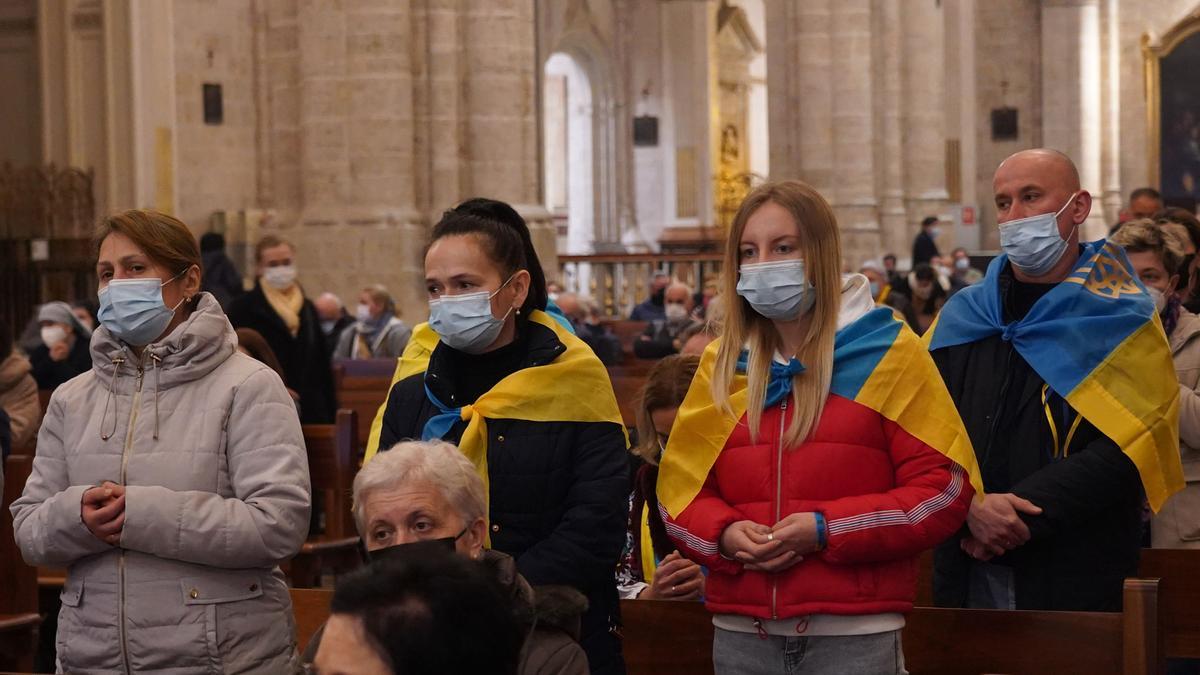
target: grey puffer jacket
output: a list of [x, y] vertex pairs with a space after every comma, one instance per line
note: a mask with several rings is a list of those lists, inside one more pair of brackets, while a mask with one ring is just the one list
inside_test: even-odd
[[[264, 365], [235, 351], [236, 335], [215, 299], [205, 292], [192, 315], [163, 340], [147, 347], [140, 358], [103, 328], [96, 330], [91, 345], [93, 369], [56, 389], [40, 432], [32, 474], [22, 495], [12, 506], [16, 541], [29, 564], [68, 568], [56, 638], [60, 671], [74, 673], [169, 672], [173, 674], [290, 672], [296, 661], [290, 598], [277, 564], [297, 553], [308, 532], [311, 485], [297, 412], [278, 375]], [[82, 493], [107, 479], [126, 486], [125, 518], [120, 545], [115, 548], [94, 537], [80, 519]]]

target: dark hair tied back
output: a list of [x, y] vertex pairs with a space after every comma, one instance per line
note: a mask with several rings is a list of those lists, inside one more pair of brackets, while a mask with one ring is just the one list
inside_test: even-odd
[[475, 198], [466, 201], [447, 211], [433, 229], [432, 241], [448, 236], [472, 234], [484, 239], [484, 253], [501, 268], [506, 278], [522, 269], [527, 270], [530, 276], [530, 289], [526, 300], [521, 309], [522, 318], [528, 317], [533, 309], [545, 310], [548, 298], [545, 276], [534, 248], [528, 226], [522, 217], [508, 204], [493, 199]]

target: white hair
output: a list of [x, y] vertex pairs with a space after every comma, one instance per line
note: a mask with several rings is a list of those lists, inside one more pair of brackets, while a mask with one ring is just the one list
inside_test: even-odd
[[364, 505], [371, 491], [393, 489], [413, 482], [423, 481], [432, 485], [453, 507], [467, 525], [482, 517], [487, 522], [487, 505], [484, 485], [474, 466], [455, 445], [442, 441], [405, 441], [392, 446], [389, 450], [377, 453], [358, 473], [353, 482], [352, 510], [359, 534], [365, 536]]

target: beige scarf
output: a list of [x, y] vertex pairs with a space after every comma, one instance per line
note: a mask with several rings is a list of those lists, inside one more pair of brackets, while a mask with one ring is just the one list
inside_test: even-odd
[[281, 291], [265, 283], [260, 285], [265, 296], [272, 308], [284, 322], [293, 337], [298, 334], [300, 323], [300, 318], [299, 314], [303, 306], [304, 296], [298, 284], [292, 284], [288, 289]]

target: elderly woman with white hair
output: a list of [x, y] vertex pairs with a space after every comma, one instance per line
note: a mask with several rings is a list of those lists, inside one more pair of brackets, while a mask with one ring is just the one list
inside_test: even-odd
[[[522, 675], [588, 675], [588, 664], [578, 641], [580, 616], [586, 605], [584, 596], [572, 588], [556, 586], [531, 587], [517, 571], [514, 560], [506, 554], [484, 548], [488, 523], [486, 494], [483, 483], [472, 463], [453, 445], [442, 441], [420, 442], [399, 442], [388, 451], [380, 453], [357, 474], [353, 487], [353, 510], [356, 524], [372, 563], [398, 558], [421, 558], [435, 549], [449, 549], [486, 567], [503, 589], [526, 636], [518, 672]], [[323, 629], [313, 637], [304, 659], [311, 663], [322, 647]]]

